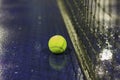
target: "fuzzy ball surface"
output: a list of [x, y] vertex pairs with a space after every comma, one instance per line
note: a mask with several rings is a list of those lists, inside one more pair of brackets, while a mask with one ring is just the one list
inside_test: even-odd
[[59, 35], [55, 35], [53, 36], [49, 39], [48, 46], [50, 51], [55, 54], [60, 54], [64, 52], [66, 50], [67, 46], [67, 42], [65, 38], [63, 36]]

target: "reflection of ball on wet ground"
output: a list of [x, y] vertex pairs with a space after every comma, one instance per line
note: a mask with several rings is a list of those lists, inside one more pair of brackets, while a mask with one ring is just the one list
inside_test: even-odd
[[65, 55], [58, 55], [50, 54], [49, 57], [49, 63], [51, 67], [52, 68], [59, 71], [60, 70], [64, 68], [66, 66], [67, 62], [67, 56]]
[[52, 36], [49, 40], [48, 44], [49, 50], [53, 53], [58, 54], [62, 53], [66, 50], [67, 46], [67, 43], [64, 37], [60, 35], [54, 35], [56, 36]]

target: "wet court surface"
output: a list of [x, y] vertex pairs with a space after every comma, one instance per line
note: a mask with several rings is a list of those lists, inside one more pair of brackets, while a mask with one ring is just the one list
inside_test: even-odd
[[[76, 57], [74, 49], [70, 40], [66, 29], [55, 0], [1, 0], [0, 3], [0, 80], [80, 80], [80, 78], [82, 78], [81, 70], [79, 66], [79, 64]], [[59, 34], [64, 36], [67, 40], [68, 44], [68, 47], [64, 54], [60, 55], [53, 55], [49, 50], [47, 45], [48, 43], [49, 38], [55, 34]]]

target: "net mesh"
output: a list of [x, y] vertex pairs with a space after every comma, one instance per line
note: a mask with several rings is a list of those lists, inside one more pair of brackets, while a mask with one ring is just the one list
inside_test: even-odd
[[[83, 70], [88, 80], [119, 80], [120, 78], [118, 75], [120, 75], [119, 70], [120, 72], [120, 63], [119, 59], [120, 55], [119, 56], [120, 48], [120, 26], [119, 28], [120, 22], [119, 7], [120, 1], [118, 0], [59, 0], [58, 3], [59, 7], [63, 17], [67, 29], [70, 36], [75, 49], [79, 60], [81, 64]], [[114, 75], [113, 73], [114, 71]]]

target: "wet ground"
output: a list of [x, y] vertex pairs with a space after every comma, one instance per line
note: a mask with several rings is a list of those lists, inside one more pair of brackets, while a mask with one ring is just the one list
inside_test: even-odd
[[[79, 63], [75, 54], [75, 52], [68, 34], [66, 29], [62, 18], [56, 3], [56, 0], [0, 0], [0, 80], [78, 80], [82, 79], [83, 75], [82, 76], [81, 70], [79, 66]], [[49, 38], [55, 34], [59, 34], [64, 36], [66, 39], [68, 43], [68, 45], [67, 50], [63, 53], [65, 54], [57, 55], [53, 55], [49, 50], [47, 45]]]

